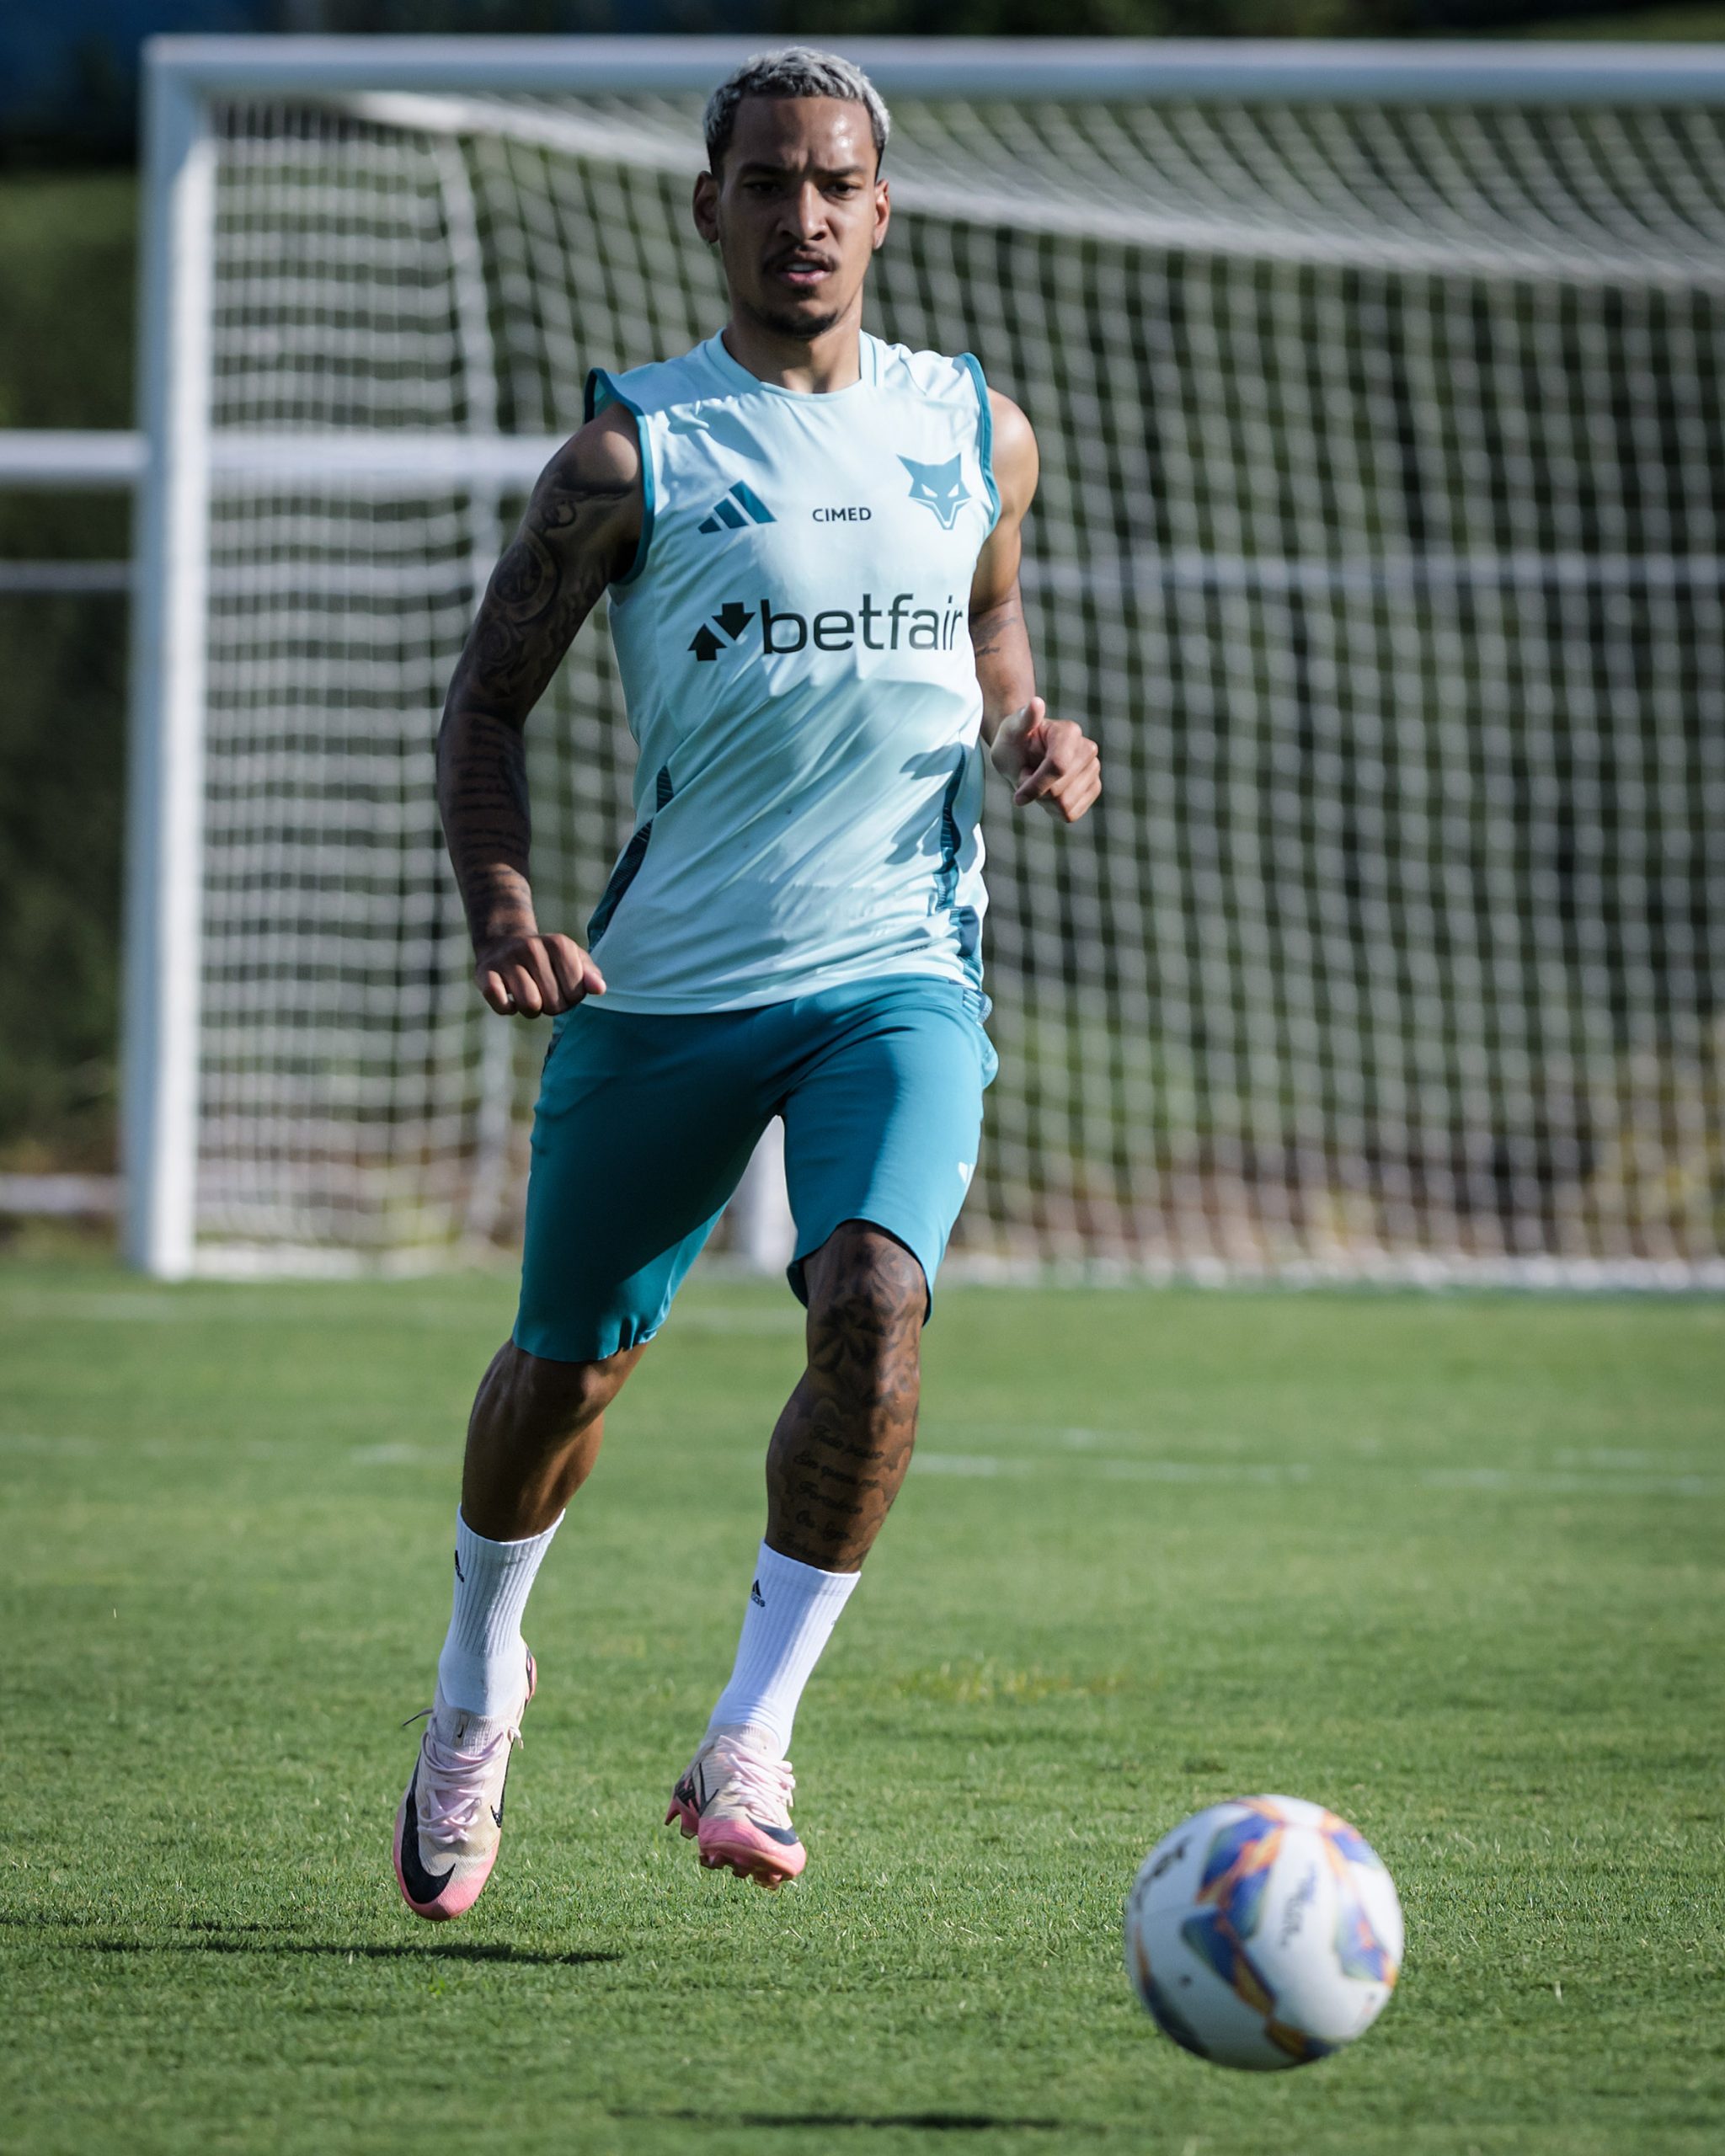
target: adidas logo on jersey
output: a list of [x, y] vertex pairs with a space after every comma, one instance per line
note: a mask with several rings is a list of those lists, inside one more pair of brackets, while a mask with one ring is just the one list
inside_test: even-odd
[[724, 529], [741, 529], [749, 522], [759, 526], [775, 523], [776, 518], [746, 483], [740, 481], [734, 485], [697, 528], [702, 533], [715, 533]]

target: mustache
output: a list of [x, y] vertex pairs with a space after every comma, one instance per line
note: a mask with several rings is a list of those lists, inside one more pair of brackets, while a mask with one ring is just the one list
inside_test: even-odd
[[819, 268], [830, 273], [838, 266], [836, 259], [819, 249], [799, 246], [783, 251], [770, 259], [766, 265], [769, 270], [777, 270], [793, 264]]

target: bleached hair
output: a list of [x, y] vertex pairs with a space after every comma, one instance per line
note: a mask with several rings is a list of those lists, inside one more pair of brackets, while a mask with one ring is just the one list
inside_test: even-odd
[[836, 55], [803, 45], [752, 56], [711, 93], [704, 110], [703, 128], [709, 168], [716, 176], [732, 141], [737, 109], [745, 99], [754, 97], [787, 99], [826, 98], [861, 104], [868, 111], [879, 167], [891, 131], [888, 108], [864, 72], [853, 63]]

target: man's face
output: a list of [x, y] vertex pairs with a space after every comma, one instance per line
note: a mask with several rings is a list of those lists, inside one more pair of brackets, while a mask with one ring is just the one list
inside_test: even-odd
[[809, 341], [835, 326], [855, 305], [873, 253], [884, 238], [889, 216], [887, 187], [876, 176], [877, 159], [867, 109], [858, 103], [841, 99], [748, 98], [737, 109], [733, 138], [718, 178], [703, 173], [696, 183], [695, 217], [702, 237], [718, 245], [733, 305], [779, 335]]

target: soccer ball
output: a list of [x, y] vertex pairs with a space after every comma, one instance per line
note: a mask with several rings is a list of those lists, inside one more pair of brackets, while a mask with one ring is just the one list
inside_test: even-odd
[[1260, 2072], [1295, 2067], [1328, 2055], [1360, 2036], [1382, 2009], [1397, 1980], [1404, 1946], [1403, 1916], [1391, 1876], [1359, 1832], [1319, 1804], [1274, 1796], [1237, 1799], [1212, 1806], [1179, 1825], [1151, 1851], [1138, 1873], [1125, 1908], [1125, 1964], [1140, 2001], [1166, 2035], [1186, 2049], [1216, 2063]]

